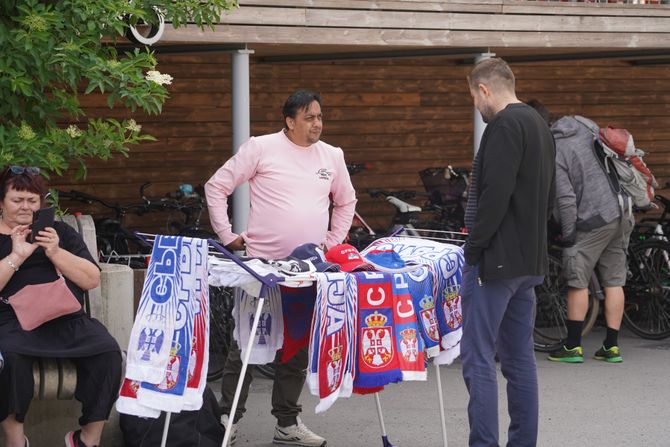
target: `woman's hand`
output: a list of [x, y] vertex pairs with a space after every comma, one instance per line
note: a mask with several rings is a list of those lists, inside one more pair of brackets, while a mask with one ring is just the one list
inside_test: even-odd
[[46, 256], [50, 258], [54, 255], [60, 250], [59, 243], [59, 237], [55, 229], [51, 227], [47, 227], [41, 231], [35, 236], [35, 244], [44, 248]]
[[11, 229], [10, 235], [12, 242], [12, 251], [19, 259], [21, 263], [33, 253], [37, 247], [37, 245], [33, 243], [29, 243], [26, 239], [30, 232], [29, 225], [18, 225]]

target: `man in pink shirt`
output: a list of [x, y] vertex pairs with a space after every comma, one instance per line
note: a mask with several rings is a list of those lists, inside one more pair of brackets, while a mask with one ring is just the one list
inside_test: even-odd
[[[327, 249], [342, 242], [350, 227], [355, 209], [356, 199], [341, 149], [320, 141], [323, 123], [320, 96], [307, 90], [298, 90], [287, 99], [283, 107], [284, 129], [276, 133], [252, 138], [210, 178], [205, 187], [210, 219], [213, 227], [225, 246], [231, 250], [245, 250], [248, 256], [276, 259], [287, 257], [297, 246], [307, 243], [314, 243]], [[307, 353], [305, 348], [286, 363], [278, 365], [273, 385], [272, 402], [272, 414], [278, 419], [273, 443], [306, 446], [325, 446], [326, 440], [310, 431], [298, 418], [301, 409], [298, 400], [304, 384], [307, 365]], [[227, 212], [227, 200], [235, 188], [246, 181], [249, 181], [251, 206], [247, 230], [238, 235], [232, 232]], [[231, 407], [236, 385], [241, 369], [240, 351], [234, 344], [229, 353], [224, 370], [221, 405], [225, 420]], [[251, 375], [248, 369], [234, 421], [235, 425], [244, 413]], [[333, 207], [331, 216], [328, 211], [332, 200]], [[235, 439], [234, 426], [231, 440]]]

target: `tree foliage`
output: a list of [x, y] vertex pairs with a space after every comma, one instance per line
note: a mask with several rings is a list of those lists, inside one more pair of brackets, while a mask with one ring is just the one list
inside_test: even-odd
[[176, 29], [192, 23], [202, 28], [213, 26], [223, 13], [237, 6], [236, 0], [0, 0], [0, 166], [11, 164], [36, 166], [59, 175], [73, 163], [77, 163], [79, 176], [85, 175], [87, 157], [107, 159], [116, 154], [127, 155], [129, 145], [154, 138], [141, 132], [141, 126], [131, 119], [121, 121], [109, 118], [88, 119], [79, 102], [82, 95], [96, 93], [105, 95], [109, 107], [124, 107], [134, 111], [139, 109], [150, 114], [159, 114], [168, 96], [166, 86], [172, 78], [156, 71], [157, 62], [150, 48], [140, 48], [120, 53], [115, 45], [123, 40], [130, 23], [156, 23], [156, 7]]

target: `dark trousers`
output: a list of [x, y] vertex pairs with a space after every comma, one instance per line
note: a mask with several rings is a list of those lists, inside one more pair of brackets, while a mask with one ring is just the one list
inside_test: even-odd
[[[307, 348], [303, 348], [294, 357], [284, 364], [277, 362], [277, 368], [273, 384], [272, 399], [272, 415], [276, 417], [280, 426], [295, 425], [302, 408], [298, 402], [306, 377], [306, 370], [308, 363]], [[222, 397], [220, 402], [222, 414], [230, 414], [238, 379], [242, 368], [241, 350], [233, 340], [224, 368], [221, 391]], [[245, 377], [234, 419], [235, 423], [239, 421], [246, 410], [245, 405], [247, 400], [252, 377], [251, 373], [252, 365], [248, 367]]]
[[[122, 360], [120, 351], [112, 351], [88, 357], [70, 359], [75, 365], [77, 373], [77, 381], [75, 391], [75, 398], [82, 403], [82, 415], [79, 421], [80, 426], [92, 422], [108, 420], [112, 407], [117, 399], [121, 383], [122, 367]], [[34, 390], [33, 363], [39, 361], [37, 357], [5, 352], [5, 368], [0, 374], [0, 421], [4, 420], [10, 414], [14, 413], [17, 421], [23, 423], [33, 397]]]
[[501, 371], [507, 382], [508, 411], [511, 419], [508, 431], [508, 446], [519, 447], [536, 446], [538, 431], [538, 393], [537, 374], [533, 344], [535, 298], [534, 287], [542, 282], [542, 276], [527, 276], [502, 280], [493, 280], [478, 284], [478, 266], [466, 267], [461, 288], [463, 320], [463, 334], [461, 342], [461, 355], [464, 380], [470, 396], [468, 411], [470, 430], [469, 445], [481, 447], [498, 446], [498, 394], [495, 356], [497, 351], [500, 361]]

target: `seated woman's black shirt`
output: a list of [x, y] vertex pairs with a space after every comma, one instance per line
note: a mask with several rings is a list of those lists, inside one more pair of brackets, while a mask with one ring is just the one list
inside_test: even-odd
[[[103, 325], [98, 321], [87, 316], [84, 310], [52, 320], [31, 331], [22, 331], [12, 307], [0, 302], [0, 352], [12, 352], [43, 357], [65, 358], [84, 357], [100, 353], [119, 350], [119, 346]], [[42, 248], [38, 247], [29, 258], [27, 258], [0, 293], [0, 297], [9, 297], [27, 285], [51, 282], [58, 278], [58, 273]], [[96, 264], [80, 235], [68, 225], [62, 222], [55, 222], [54, 227], [60, 239], [59, 247]], [[0, 234], [0, 260], [11, 254], [12, 243], [9, 235]], [[84, 291], [66, 278], [67, 285], [80, 302], [84, 302]]]

